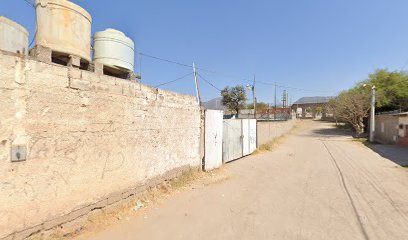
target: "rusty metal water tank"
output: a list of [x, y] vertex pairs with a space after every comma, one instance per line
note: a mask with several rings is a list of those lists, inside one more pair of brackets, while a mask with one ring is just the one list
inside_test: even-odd
[[91, 61], [91, 33], [92, 17], [88, 12], [79, 6], [67, 0], [36, 0], [37, 27], [36, 38], [36, 45], [39, 45], [50, 48], [55, 52], [70, 55], [76, 55], [89, 62]]
[[129, 38], [122, 32], [114, 29], [107, 29], [100, 32], [95, 33], [94, 38], [94, 61], [101, 63], [105, 66], [111, 67], [111, 68], [128, 72], [132, 72], [134, 69], [134, 42]]
[[3, 16], [0, 16], [0, 50], [1, 50], [28, 55], [29, 42], [28, 38], [29, 34], [27, 30], [23, 27], [17, 23]]

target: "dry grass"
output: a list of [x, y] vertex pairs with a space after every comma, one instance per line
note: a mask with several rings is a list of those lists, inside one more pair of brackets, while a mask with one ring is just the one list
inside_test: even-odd
[[272, 140], [267, 143], [262, 145], [255, 150], [253, 154], [258, 154], [271, 151], [277, 147], [278, 147], [280, 143], [281, 143], [284, 138], [284, 136], [282, 136], [280, 137]]
[[[173, 180], [172, 181], [163, 183], [147, 191], [142, 195], [137, 198], [130, 198], [126, 201], [111, 205], [103, 209], [94, 211], [88, 215], [74, 221], [61, 228], [61, 227], [37, 234], [29, 238], [31, 240], [53, 240], [62, 239], [66, 240], [79, 239], [87, 239], [94, 233], [107, 228], [108, 226], [116, 224], [122, 221], [127, 221], [135, 217], [142, 216], [153, 207], [156, 207], [161, 204], [172, 195], [198, 186], [204, 186], [219, 183], [227, 180], [229, 176], [225, 168], [221, 168], [210, 172], [203, 172], [196, 170], [192, 170]], [[143, 204], [143, 207], [135, 211], [134, 209], [137, 204]]]

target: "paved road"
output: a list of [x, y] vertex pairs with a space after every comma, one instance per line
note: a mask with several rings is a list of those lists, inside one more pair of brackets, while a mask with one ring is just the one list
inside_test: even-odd
[[408, 239], [408, 170], [400, 167], [357, 142], [330, 128], [330, 124], [309, 122], [304, 129], [289, 135], [281, 145], [272, 152], [249, 157], [226, 166], [232, 178], [224, 182], [177, 194], [157, 209], [148, 210], [147, 218], [139, 217], [122, 223], [94, 236], [94, 240], [117, 239], [261, 239], [337, 239], [341, 240], [352, 239], [376, 239], [399, 240]]

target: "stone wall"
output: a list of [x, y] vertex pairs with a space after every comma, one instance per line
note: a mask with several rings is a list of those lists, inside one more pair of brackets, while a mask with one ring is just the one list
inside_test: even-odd
[[[201, 163], [199, 152], [200, 120], [200, 109], [194, 97], [151, 88], [141, 84], [77, 69], [43, 62], [9, 53], [0, 52], [0, 231], [0, 239], [16, 232], [30, 229], [50, 227], [58, 223], [59, 217], [69, 214], [86, 206], [94, 206], [102, 201], [114, 201], [121, 197], [127, 190], [131, 190], [175, 169], [189, 167], [198, 168]], [[21, 162], [12, 162], [12, 150], [21, 149], [22, 159], [26, 151], [26, 160]]]
[[258, 147], [267, 143], [270, 141], [280, 137], [288, 132], [293, 128], [295, 123], [296, 123], [296, 119], [291, 119], [293, 120], [283, 121], [258, 121], [257, 124], [257, 145]]

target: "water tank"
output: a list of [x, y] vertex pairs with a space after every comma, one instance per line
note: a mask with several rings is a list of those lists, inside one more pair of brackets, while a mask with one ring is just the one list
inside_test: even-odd
[[134, 42], [129, 38], [122, 32], [114, 29], [107, 29], [100, 32], [95, 33], [94, 38], [94, 61], [98, 62], [115, 69], [131, 72], [134, 70]]
[[7, 18], [0, 16], [0, 49], [6, 51], [28, 55], [29, 42], [28, 38], [29, 34], [27, 30], [23, 27], [17, 23]]
[[92, 19], [90, 14], [85, 10], [79, 6], [67, 0], [36, 0], [37, 27], [36, 40], [36, 45], [39, 45], [50, 48], [55, 52], [70, 55], [76, 55], [89, 62], [91, 59], [91, 29]]

